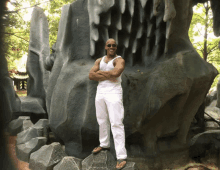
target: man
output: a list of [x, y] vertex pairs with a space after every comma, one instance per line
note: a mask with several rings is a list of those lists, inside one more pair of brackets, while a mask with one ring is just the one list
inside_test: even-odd
[[125, 66], [125, 62], [124, 59], [116, 54], [117, 47], [115, 39], [109, 39], [106, 43], [105, 48], [107, 52], [107, 55], [103, 57], [96, 60], [94, 65], [91, 69], [89, 75], [89, 79], [92, 80], [99, 81], [97, 89], [96, 97], [95, 101], [96, 111], [96, 115], [99, 126], [99, 136], [100, 146], [96, 147], [92, 152], [94, 154], [98, 153], [102, 150], [109, 150], [110, 144], [110, 124], [113, 136], [116, 153], [117, 161], [116, 169], [122, 169], [126, 164], [127, 153], [125, 147], [125, 135], [123, 122], [124, 114], [124, 110], [122, 97], [121, 76]]

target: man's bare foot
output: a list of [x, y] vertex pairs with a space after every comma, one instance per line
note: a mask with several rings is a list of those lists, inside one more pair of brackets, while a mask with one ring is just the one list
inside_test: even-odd
[[116, 169], [119, 170], [125, 167], [126, 163], [126, 160], [122, 159], [117, 161]]
[[92, 152], [94, 154], [96, 154], [103, 150], [110, 150], [110, 148], [104, 148], [100, 146], [99, 146], [95, 148], [94, 148]]

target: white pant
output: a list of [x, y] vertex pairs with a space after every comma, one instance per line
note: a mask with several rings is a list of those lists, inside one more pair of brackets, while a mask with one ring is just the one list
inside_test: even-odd
[[124, 116], [124, 110], [122, 98], [122, 94], [112, 94], [106, 93], [102, 94], [98, 93], [97, 92], [95, 101], [96, 109], [96, 115], [99, 126], [99, 134], [100, 146], [104, 148], [109, 148], [110, 146], [110, 123], [113, 136], [116, 153], [117, 159], [126, 159], [127, 157], [127, 153], [125, 147], [125, 135], [123, 122]]

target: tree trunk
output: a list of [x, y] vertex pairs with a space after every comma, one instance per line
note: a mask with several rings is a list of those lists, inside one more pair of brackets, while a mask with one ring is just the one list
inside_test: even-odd
[[207, 60], [208, 54], [207, 49], [207, 45], [208, 31], [208, 12], [210, 8], [210, 7], [208, 3], [207, 1], [204, 5], [205, 11], [206, 11], [205, 14], [205, 27], [204, 40], [204, 44], [203, 57], [206, 62]]

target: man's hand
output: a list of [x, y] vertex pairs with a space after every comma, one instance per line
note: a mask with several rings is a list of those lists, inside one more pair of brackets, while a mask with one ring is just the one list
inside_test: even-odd
[[103, 81], [109, 79], [107, 77], [99, 73], [98, 74], [99, 69], [99, 65], [101, 60], [101, 58], [100, 58], [96, 60], [94, 65], [91, 69], [89, 75], [89, 79], [92, 80], [99, 81]]
[[122, 58], [118, 58], [114, 61], [116, 62], [115, 65], [114, 69], [109, 71], [102, 71], [100, 70], [95, 73], [97, 73], [102, 75], [106, 77], [108, 80], [113, 79], [114, 79], [120, 76], [123, 71], [125, 67], [125, 60]]
[[100, 57], [99, 59], [97, 59], [94, 65], [90, 71], [89, 75], [89, 79], [91, 80], [100, 81], [109, 80], [113, 82], [117, 82], [117, 77], [119, 77], [123, 71], [125, 66], [125, 62], [123, 58], [118, 58], [114, 61], [116, 62], [115, 65], [114, 69], [109, 71], [103, 71], [99, 70], [99, 66], [101, 59]]

